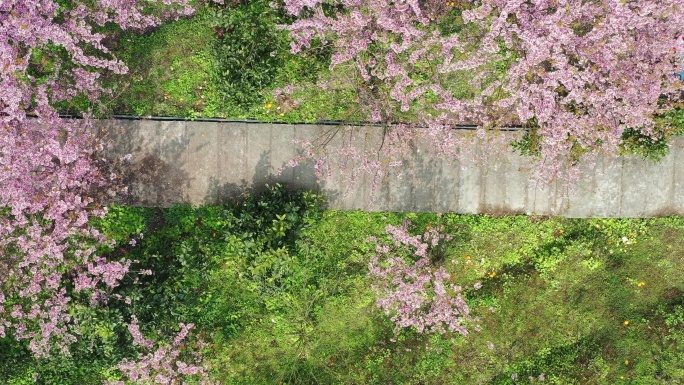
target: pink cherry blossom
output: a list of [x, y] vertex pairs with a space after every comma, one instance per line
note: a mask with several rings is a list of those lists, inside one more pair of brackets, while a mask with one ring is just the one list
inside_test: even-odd
[[[465, 335], [469, 333], [465, 325], [472, 320], [469, 307], [461, 295], [461, 288], [449, 283], [450, 276], [443, 267], [436, 268], [431, 265], [429, 250], [447, 237], [434, 229], [430, 229], [421, 235], [412, 236], [407, 232], [411, 222], [407, 220], [400, 226], [387, 226], [386, 231], [392, 244], [377, 243], [377, 255], [371, 261], [369, 268], [369, 276], [378, 295], [376, 305], [390, 316], [396, 327], [395, 332], [411, 327], [420, 333], [441, 332], [454, 332]], [[405, 250], [409, 251], [417, 260], [401, 255]]]
[[164, 0], [163, 5], [144, 0], [118, 0], [57, 2], [53, 0], [5, 0], [0, 2], [0, 185], [0, 274], [0, 336], [10, 335], [17, 340], [29, 340], [29, 345], [35, 356], [44, 357], [54, 353], [67, 354], [69, 345], [76, 340], [78, 321], [70, 316], [70, 300], [65, 289], [72, 285], [76, 292], [91, 293], [91, 305], [96, 306], [107, 302], [108, 296], [102, 288], [114, 288], [128, 271], [131, 260], [110, 261], [95, 255], [96, 246], [107, 244], [105, 237], [89, 225], [89, 219], [107, 213], [102, 204], [106, 191], [122, 191], [110, 175], [114, 169], [100, 154], [108, 143], [92, 129], [87, 110], [83, 120], [60, 119], [53, 104], [83, 94], [95, 101], [105, 91], [99, 81], [103, 70], [121, 74], [127, 71], [123, 63], [111, 55], [98, 28], [112, 22], [124, 28], [141, 29], [158, 24], [162, 20], [149, 12], [154, 5], [164, 19], [190, 15], [193, 11], [186, 0]]
[[[578, 157], [590, 158], [595, 154], [619, 155], [623, 132], [629, 127], [657, 140], [663, 133], [655, 127], [654, 116], [670, 108], [680, 97], [683, 83], [673, 74], [682, 72], [684, 18], [680, 17], [684, 0], [534, 0], [483, 0], [461, 3], [463, 27], [459, 33], [446, 34], [430, 28], [443, 17], [428, 1], [400, 0], [390, 2], [375, 0], [285, 0], [285, 10], [298, 19], [285, 27], [293, 38], [292, 53], [300, 53], [320, 40], [331, 42], [334, 49], [330, 69], [343, 65], [355, 66], [360, 77], [348, 80], [359, 90], [360, 107], [366, 110], [369, 121], [386, 123], [383, 146], [369, 149], [356, 142], [328, 152], [327, 139], [305, 146], [305, 151], [317, 159], [316, 170], [322, 176], [338, 172], [354, 183], [362, 173], [370, 174], [373, 181], [371, 190], [413, 151], [417, 142], [426, 142], [433, 151], [433, 155], [460, 160], [459, 150], [469, 147], [454, 136], [452, 127], [457, 124], [474, 123], [492, 132], [506, 124], [536, 122], [540, 134], [538, 176], [543, 181], [577, 178]], [[420, 116], [414, 124], [397, 124], [396, 113], [410, 111], [414, 102], [424, 97], [428, 92], [437, 97], [431, 108], [413, 112]], [[456, 96], [450, 83], [454, 75], [469, 77], [474, 96]], [[323, 12], [323, 3], [338, 6], [335, 11]], [[436, 71], [425, 69], [424, 63], [435, 63]], [[356, 161], [337, 161], [340, 157]]]

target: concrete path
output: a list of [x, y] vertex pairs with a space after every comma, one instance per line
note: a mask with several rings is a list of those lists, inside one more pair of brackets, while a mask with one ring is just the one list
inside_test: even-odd
[[[487, 156], [487, 162], [474, 162], [471, 156], [464, 156], [462, 162], [450, 162], [423, 155], [429, 150], [417, 148], [409, 162], [416, 173], [400, 179], [389, 177], [380, 184], [375, 202], [370, 199], [370, 181], [367, 177], [351, 190], [340, 178], [317, 183], [312, 164], [305, 164], [278, 174], [277, 170], [301, 150], [292, 140], [316, 138], [335, 126], [133, 120], [98, 121], [98, 127], [106, 129], [114, 143], [107, 155], [112, 158], [130, 153], [134, 156], [126, 172], [130, 194], [126, 203], [147, 206], [169, 206], [176, 203], [211, 204], [226, 202], [253, 190], [258, 190], [268, 183], [282, 182], [293, 188], [312, 189], [326, 193], [329, 198], [329, 208], [347, 210], [448, 212], [505, 214], [514, 213], [576, 217], [644, 217], [668, 215], [684, 215], [684, 166], [684, 139], [679, 137], [674, 141], [669, 154], [660, 164], [630, 156], [611, 159], [599, 158], [596, 168], [586, 170], [581, 181], [571, 193], [562, 186], [553, 185], [542, 189], [530, 178], [534, 171], [528, 159], [514, 154], [508, 148], [497, 150], [497, 156]], [[354, 139], [361, 146], [373, 146], [381, 142], [378, 128], [359, 128]], [[493, 149], [482, 147], [468, 149], [475, 155]]]

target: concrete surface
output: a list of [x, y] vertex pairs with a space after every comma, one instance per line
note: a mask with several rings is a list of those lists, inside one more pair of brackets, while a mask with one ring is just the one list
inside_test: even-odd
[[395, 171], [378, 185], [375, 201], [371, 199], [370, 189], [372, 178], [363, 174], [352, 188], [338, 175], [320, 182], [316, 180], [313, 162], [306, 162], [295, 168], [286, 168], [279, 175], [278, 171], [294, 156], [301, 153], [301, 147], [294, 140], [311, 140], [326, 135], [333, 137], [328, 146], [333, 149], [351, 141], [356, 146], [367, 149], [377, 148], [382, 140], [379, 128], [359, 128], [343, 136], [336, 126], [134, 120], [102, 120], [95, 126], [114, 142], [105, 155], [114, 159], [130, 152], [134, 158], [124, 168], [130, 195], [121, 199], [129, 204], [147, 206], [169, 206], [176, 203], [217, 204], [238, 198], [248, 192], [263, 189], [266, 184], [281, 182], [294, 189], [310, 189], [326, 193], [329, 198], [329, 208], [347, 210], [448, 212], [469, 213], [556, 215], [572, 217], [643, 217], [669, 215], [684, 215], [684, 167], [684, 139], [679, 137], [674, 140], [670, 153], [662, 162], [655, 163], [632, 156], [616, 158], [599, 157], [594, 167], [583, 167], [583, 176], [571, 191], [557, 183], [542, 188], [532, 178], [534, 167], [530, 160], [513, 153], [507, 148], [494, 149], [480, 145], [458, 150], [464, 154], [459, 162], [429, 156], [427, 145], [419, 144], [407, 160], [414, 172], [397, 179]]

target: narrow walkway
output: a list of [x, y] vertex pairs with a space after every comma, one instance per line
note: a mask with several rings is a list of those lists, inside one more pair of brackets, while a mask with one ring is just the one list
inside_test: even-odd
[[[381, 184], [375, 201], [371, 201], [369, 180], [362, 180], [351, 192], [342, 180], [334, 178], [320, 183], [316, 181], [312, 165], [304, 164], [277, 175], [277, 170], [297, 153], [299, 146], [293, 143], [293, 139], [311, 139], [332, 128], [324, 125], [303, 125], [135, 120], [104, 120], [97, 123], [106, 128], [115, 144], [108, 156], [115, 157], [129, 153], [133, 155], [128, 174], [130, 197], [128, 203], [147, 206], [169, 206], [176, 203], [215, 204], [233, 199], [250, 190], [263, 188], [266, 183], [283, 182], [294, 188], [313, 189], [328, 194], [330, 208], [346, 210], [442, 212], [507, 214], [518, 213], [575, 217], [644, 217], [670, 215], [684, 215], [684, 167], [676, 167], [684, 163], [684, 139], [679, 137], [674, 141], [668, 156], [658, 164], [635, 157], [600, 158], [594, 170], [588, 170], [574, 192], [569, 193], [554, 185], [541, 190], [529, 179], [533, 172], [528, 160], [505, 149], [482, 165], [466, 160], [461, 163], [423, 157], [419, 149], [410, 161], [416, 173], [402, 179], [390, 178]], [[355, 140], [362, 146], [379, 143], [378, 129], [360, 128]], [[520, 135], [513, 131], [502, 135]], [[476, 153], [485, 149], [475, 148]]]

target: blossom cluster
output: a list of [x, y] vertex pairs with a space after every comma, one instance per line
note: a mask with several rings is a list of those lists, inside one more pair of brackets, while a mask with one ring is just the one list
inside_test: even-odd
[[[431, 94], [433, 111], [424, 111], [416, 125], [389, 125], [387, 129], [406, 139], [382, 147], [373, 157], [387, 160], [382, 163], [372, 162], [375, 174], [387, 174], [388, 164], [401, 161], [384, 152], [395, 145], [394, 155], [408, 154], [415, 141], [427, 139], [437, 155], [458, 159], [459, 153], [452, 131], [454, 124], [475, 123], [490, 131], [514, 122], [538, 126], [540, 163], [538, 176], [545, 180], [574, 177], [577, 154], [618, 154], [623, 133], [628, 128], [657, 139], [663, 132], [655, 129], [654, 116], [669, 108], [681, 97], [682, 83], [675, 74], [681, 72], [684, 47], [679, 40], [684, 30], [684, 19], [679, 16], [684, 8], [684, 0], [534, 0], [484, 0], [460, 3], [458, 31], [434, 27], [446, 13], [429, 1], [401, 0], [390, 2], [375, 0], [285, 0], [285, 10], [297, 19], [287, 27], [293, 39], [291, 52], [298, 53], [318, 42], [334, 46], [330, 69], [343, 65], [354, 66], [363, 86], [358, 89], [371, 95], [359, 97], [372, 122], [395, 123], [395, 110], [409, 111], [414, 101]], [[452, 75], [467, 76], [475, 93], [469, 96], [458, 96], [450, 85]], [[325, 143], [308, 148], [321, 163], [329, 165], [332, 158], [325, 150]], [[369, 168], [363, 161], [355, 169]]]
[[[128, 70], [122, 62], [113, 57], [103, 42], [105, 35], [99, 32], [106, 24], [112, 23], [126, 29], [132, 28], [140, 29], [155, 25], [161, 21], [160, 17], [151, 13], [150, 6], [154, 3], [142, 0], [82, 1], [71, 2], [68, 8], [53, 0], [7, 0], [0, 3], [0, 75], [3, 91], [0, 95], [0, 122], [3, 126], [21, 123], [28, 113], [44, 119], [55, 118], [50, 103], [69, 99], [78, 94], [86, 94], [93, 100], [103, 91], [98, 81], [101, 71], [108, 70], [118, 74], [124, 73]], [[164, 4], [172, 7], [159, 12], [162, 17], [175, 17], [192, 14], [194, 10], [188, 4], [187, 0], [164, 0]], [[68, 56], [69, 61], [62, 61], [60, 49], [51, 49], [50, 46], [61, 48]]]
[[[182, 381], [190, 376], [199, 381], [193, 383], [205, 385], [216, 384], [209, 379], [206, 368], [199, 364], [199, 357], [195, 353], [194, 364], [181, 360], [181, 356], [187, 350], [184, 343], [194, 325], [190, 324], [179, 324], [180, 330], [170, 345], [159, 346], [154, 350], [154, 343], [144, 338], [140, 332], [137, 320], [134, 316], [128, 328], [134, 340], [134, 345], [139, 345], [148, 353], [139, 355], [136, 361], [125, 359], [119, 363], [118, 368], [132, 384], [172, 384], [187, 383]], [[108, 381], [107, 385], [124, 385], [125, 381]]]
[[[408, 231], [411, 221], [406, 221], [400, 226], [387, 226], [386, 233], [390, 236], [391, 244], [377, 244], [377, 254], [369, 264], [369, 276], [374, 282], [373, 286], [378, 295], [377, 306], [390, 316], [396, 327], [396, 333], [404, 328], [413, 328], [420, 333], [438, 332], [442, 333], [447, 331], [467, 335], [466, 323], [473, 320], [468, 306], [461, 294], [462, 288], [448, 283], [450, 276], [443, 267], [436, 268], [431, 265], [429, 250], [447, 237], [434, 229], [430, 229], [421, 235], [411, 236]], [[410, 256], [405, 255], [408, 250]]]
[[95, 255], [96, 246], [107, 243], [103, 235], [89, 225], [89, 218], [106, 214], [102, 199], [109, 190], [118, 191], [116, 174], [112, 179], [109, 167], [100, 155], [106, 143], [95, 135], [86, 111], [83, 120], [60, 119], [53, 104], [84, 93], [93, 101], [104, 91], [98, 80], [103, 70], [119, 74], [127, 71], [124, 64], [111, 55], [104, 43], [103, 26], [114, 23], [124, 28], [144, 28], [157, 24], [162, 18], [189, 15], [193, 11], [186, 0], [165, 0], [155, 16], [152, 8], [155, 3], [143, 0], [74, 1], [62, 2], [51, 0], [5, 0], [0, 3], [0, 135], [0, 337], [12, 336], [18, 340], [28, 340], [32, 352], [38, 357], [48, 356], [55, 350], [67, 355], [69, 346], [76, 338], [79, 322], [70, 315], [69, 288], [92, 294], [92, 304], [102, 303], [105, 290], [115, 287], [128, 270], [130, 260], [109, 261]]
[[[638, 1], [606, 0], [589, 2], [576, 0], [527, 2], [516, 0], [484, 0], [479, 8], [463, 12], [464, 21], [490, 27], [484, 39], [506, 47], [505, 51], [520, 53], [499, 85], [509, 96], [493, 103], [501, 108], [513, 109], [521, 122], [536, 119], [541, 137], [540, 152], [545, 164], [544, 171], [551, 177], [558, 175], [573, 147], [614, 155], [618, 153], [623, 131], [628, 128], [636, 129], [643, 134], [658, 139], [660, 133], [654, 130], [654, 115], [672, 106], [666, 102], [680, 99], [682, 84], [674, 74], [681, 71], [683, 47], [676, 42], [684, 29], [684, 21], [680, 16], [684, 0], [642, 0]], [[502, 55], [501, 51], [489, 54], [484, 47], [475, 54], [492, 58]]]
[[[0, 248], [2, 252], [0, 263], [0, 335], [4, 337], [8, 327], [14, 328], [14, 337], [18, 339], [30, 339], [33, 352], [38, 356], [48, 355], [51, 339], [62, 351], [74, 338], [73, 333], [66, 331], [67, 325], [73, 323], [68, 311], [69, 298], [65, 296], [66, 276], [77, 266], [97, 262], [99, 271], [93, 270], [78, 282], [79, 290], [91, 290], [95, 288], [98, 274], [109, 278], [113, 270], [120, 270], [117, 264], [95, 259], [95, 246], [85, 241], [104, 242], [103, 236], [88, 224], [89, 217], [104, 215], [105, 210], [95, 203], [96, 191], [106, 186], [108, 182], [93, 160], [97, 145], [95, 139], [88, 135], [80, 122], [67, 122], [57, 128], [37, 119], [28, 119], [21, 123], [5, 126], [0, 138], [0, 207], [5, 208], [0, 219]], [[30, 331], [40, 326], [41, 333]], [[6, 308], [11, 302], [11, 312]]]

